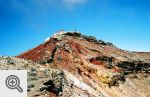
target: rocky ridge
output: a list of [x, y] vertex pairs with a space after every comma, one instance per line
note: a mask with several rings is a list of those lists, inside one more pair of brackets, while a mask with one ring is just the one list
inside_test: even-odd
[[[17, 61], [13, 62], [9, 61], [12, 65], [14, 63], [19, 65], [8, 66], [7, 62], [0, 61], [1, 66], [5, 66], [2, 64], [7, 64], [5, 68], [0, 67], [4, 69], [9, 69], [9, 67], [17, 69], [29, 69], [28, 77], [29, 87], [28, 95], [32, 97], [38, 96], [41, 97], [58, 97], [56, 96], [63, 97], [150, 97], [150, 92], [149, 94], [150, 88], [150, 58], [148, 53], [142, 53], [125, 51], [118, 48], [109, 42], [105, 42], [101, 40], [97, 40], [95, 37], [91, 36], [82, 35], [81, 33], [77, 32], [70, 32], [60, 31], [51, 37], [47, 39], [44, 43], [20, 55], [16, 58], [12, 57], [10, 59], [13, 60], [22, 60], [18, 63]], [[1, 60], [9, 59], [9, 57]], [[26, 67], [26, 61], [28, 65]]]

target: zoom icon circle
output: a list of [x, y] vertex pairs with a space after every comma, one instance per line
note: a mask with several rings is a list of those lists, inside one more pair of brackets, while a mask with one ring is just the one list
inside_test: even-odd
[[11, 75], [7, 77], [5, 82], [6, 86], [10, 89], [17, 89], [21, 94], [23, 91], [23, 90], [20, 86], [20, 79], [15, 75]]

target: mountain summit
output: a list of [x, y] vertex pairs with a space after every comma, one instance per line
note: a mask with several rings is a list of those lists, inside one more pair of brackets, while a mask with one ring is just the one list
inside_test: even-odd
[[[60, 31], [49, 38], [44, 41], [44, 43], [16, 57], [18, 58], [32, 61], [48, 69], [57, 69], [62, 71], [54, 76], [60, 76], [58, 83], [54, 80], [50, 80], [43, 85], [51, 88], [43, 88], [41, 89], [49, 92], [51, 96], [70, 97], [150, 97], [150, 58], [149, 53], [135, 52], [131, 52], [124, 50], [118, 48], [109, 42], [105, 42], [102, 40], [97, 40], [95, 37], [91, 36], [82, 35], [82, 34], [76, 31], [70, 32]], [[67, 86], [64, 85], [67, 83]]]

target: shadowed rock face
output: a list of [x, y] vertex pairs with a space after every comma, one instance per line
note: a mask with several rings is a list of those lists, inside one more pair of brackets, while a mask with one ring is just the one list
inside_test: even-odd
[[[53, 68], [62, 70], [64, 73], [64, 81], [66, 80], [68, 84], [65, 86], [61, 85], [56, 87], [52, 80], [49, 80], [51, 85], [45, 89], [51, 89], [50, 93], [57, 95], [59, 94], [55, 88], [59, 88], [62, 94], [59, 96], [65, 97], [76, 96], [86, 97], [84, 96], [103, 97], [149, 97], [150, 95], [149, 90], [150, 92], [150, 75], [149, 77], [150, 71], [150, 60], [149, 53], [141, 53], [125, 51], [120, 49], [116, 47], [111, 43], [102, 41], [103, 40], [97, 40], [95, 37], [83, 35], [79, 33], [75, 32], [65, 32], [59, 33], [50, 38], [45, 42], [37, 47], [22, 54], [16, 57], [23, 59], [30, 60], [45, 66], [48, 68]], [[66, 87], [71, 89], [67, 91]], [[55, 75], [58, 76], [59, 74]], [[78, 93], [75, 92], [78, 91]]]

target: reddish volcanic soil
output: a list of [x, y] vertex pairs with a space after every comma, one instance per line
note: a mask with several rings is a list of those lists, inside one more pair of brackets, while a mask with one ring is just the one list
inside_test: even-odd
[[[66, 71], [70, 73], [91, 87], [102, 94], [104, 95], [101, 97], [107, 97], [105, 96], [112, 97], [150, 97], [150, 92], [149, 94], [150, 88], [148, 84], [144, 81], [140, 81], [141, 74], [138, 73], [149, 75], [150, 67], [150, 55], [146, 53], [135, 53], [123, 50], [120, 49], [113, 45], [103, 41], [97, 40], [93, 37], [86, 36], [82, 35], [79, 33], [74, 33], [67, 32], [67, 33], [61, 34], [57, 34], [57, 35], [52, 37], [47, 41], [37, 47], [22, 54], [16, 57], [29, 60], [43, 64], [49, 64], [49, 68], [58, 68]], [[139, 79], [130, 79], [129, 76], [132, 75], [138, 76]], [[132, 84], [130, 84], [135, 82], [137, 82], [137, 86], [132, 86]], [[146, 89], [142, 89], [144, 84], [148, 86], [145, 86]], [[133, 91], [132, 87], [134, 87]], [[138, 87], [142, 87], [141, 89]], [[141, 77], [144, 79], [146, 78]], [[135, 90], [138, 89], [140, 90]]]

